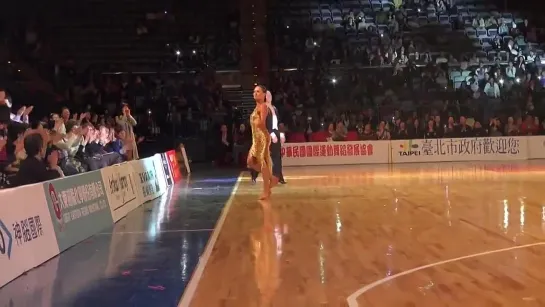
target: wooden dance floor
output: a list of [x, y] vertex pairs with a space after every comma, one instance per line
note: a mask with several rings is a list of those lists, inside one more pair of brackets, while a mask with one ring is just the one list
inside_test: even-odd
[[385, 166], [302, 167], [284, 169], [288, 185], [276, 187], [270, 202], [257, 202], [261, 186], [252, 185], [247, 176], [240, 179], [179, 306], [206, 307], [223, 306], [227, 307], [380, 306], [421, 306], [426, 307], [449, 306], [545, 306], [545, 162], [483, 163], [478, 162], [419, 164]]

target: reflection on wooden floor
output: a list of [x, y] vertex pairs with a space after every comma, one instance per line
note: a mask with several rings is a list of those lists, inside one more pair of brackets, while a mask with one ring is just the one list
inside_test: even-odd
[[[545, 242], [545, 162], [524, 163], [493, 163], [419, 164], [387, 166], [289, 168], [284, 171], [289, 185], [277, 187], [270, 202], [256, 202], [260, 187], [243, 178], [195, 292], [190, 306], [200, 307], [231, 306], [235, 307], [294, 306], [400, 306], [545, 306], [545, 245], [536, 245], [503, 251], [495, 251], [521, 245]], [[473, 256], [441, 264], [437, 262], [469, 255]], [[403, 275], [407, 271], [428, 264], [432, 265]]]

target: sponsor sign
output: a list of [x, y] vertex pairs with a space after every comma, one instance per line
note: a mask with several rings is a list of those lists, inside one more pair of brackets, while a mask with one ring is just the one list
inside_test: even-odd
[[163, 169], [165, 175], [165, 179], [168, 186], [171, 186], [173, 183], [171, 166], [170, 166], [167, 154], [166, 153], [162, 153], [161, 156], [161, 161]]
[[60, 251], [63, 251], [87, 238], [112, 225], [113, 223], [112, 215], [109, 207], [106, 189], [100, 171], [91, 172], [43, 183], [43, 187], [53, 223]]
[[285, 143], [282, 147], [282, 162], [284, 166], [324, 165], [360, 164], [375, 163], [388, 163], [389, 147], [389, 141], [358, 141], [356, 142], [339, 142], [317, 143]]
[[524, 160], [528, 158], [526, 138], [522, 137], [486, 137], [484, 138], [459, 138], [433, 139], [398, 141], [391, 141], [392, 155], [392, 163], [419, 162], [462, 161], [475, 161], [514, 160]]
[[159, 183], [160, 189], [160, 195], [162, 195], [166, 190], [168, 186], [166, 181], [166, 177], [162, 164], [161, 155], [159, 154], [155, 154], [151, 159], [153, 159], [153, 165], [155, 169], [156, 176]]
[[153, 157], [131, 162], [130, 164], [137, 179], [137, 191], [140, 201], [140, 203], [144, 203], [155, 198], [159, 196], [165, 191], [161, 189], [160, 179], [157, 175], [155, 164], [156, 159]]
[[169, 162], [170, 168], [172, 172], [172, 177], [173, 183], [180, 181], [182, 177], [181, 172], [180, 166], [176, 155], [176, 151], [175, 150], [171, 150], [167, 152], [166, 153]]
[[419, 144], [416, 143], [411, 140], [409, 140], [399, 145], [399, 155], [404, 156], [417, 156], [421, 154], [421, 152], [419, 148]]
[[20, 275], [50, 259], [59, 253], [57, 242], [49, 213], [46, 206], [45, 196], [41, 184], [0, 191], [0, 266], [1, 270], [0, 279], [0, 288]]
[[100, 170], [105, 187], [107, 197], [113, 220], [115, 222], [124, 217], [134, 209], [140, 205], [138, 197], [136, 182], [137, 179], [133, 173], [131, 168], [128, 163], [124, 163], [104, 168]]
[[527, 137], [528, 147], [528, 151], [529, 159], [545, 159], [545, 136], [530, 136], [532, 137]]

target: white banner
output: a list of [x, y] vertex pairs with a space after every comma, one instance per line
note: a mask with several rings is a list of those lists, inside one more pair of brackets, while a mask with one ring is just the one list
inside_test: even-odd
[[43, 183], [0, 191], [0, 288], [4, 285], [27, 271], [41, 264], [60, 253], [43, 188]]
[[457, 138], [402, 140], [391, 141], [391, 163], [398, 163], [425, 162], [470, 161], [495, 161], [524, 160], [528, 159], [528, 146], [526, 137], [485, 137], [483, 138]]
[[[129, 163], [137, 180], [136, 187], [137, 185], [137, 191], [139, 198], [139, 203], [141, 204], [156, 198], [162, 195], [165, 190], [161, 187], [167, 185], [164, 183], [164, 176], [157, 176], [156, 167], [156, 159], [153, 157], [142, 159], [142, 160], [133, 161]], [[163, 181], [163, 185], [162, 186], [161, 181]]]
[[354, 142], [300, 143], [284, 143], [282, 149], [282, 162], [284, 166], [326, 165], [361, 164], [367, 164], [371, 163], [376, 164], [385, 163], [389, 163], [389, 141], [358, 141]]
[[167, 176], [165, 173], [165, 169], [164, 169], [162, 160], [160, 154], [156, 154], [152, 157], [154, 160], [154, 165], [158, 179], [160, 187], [161, 193], [161, 195], [165, 192], [168, 187], [167, 180]]
[[138, 188], [137, 183], [139, 179], [135, 175], [131, 166], [127, 163], [124, 163], [101, 169], [101, 175], [104, 183], [110, 209], [112, 213], [113, 222], [116, 222], [125, 216], [141, 204], [138, 198]]
[[529, 136], [531, 137], [527, 137], [528, 147], [528, 158], [531, 159], [545, 159], [545, 136]]

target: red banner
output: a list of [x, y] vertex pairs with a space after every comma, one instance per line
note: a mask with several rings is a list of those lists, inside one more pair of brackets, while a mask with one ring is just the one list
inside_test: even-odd
[[173, 182], [175, 183], [181, 180], [182, 176], [178, 160], [177, 159], [175, 150], [171, 150], [167, 152], [166, 153], [166, 154], [168, 158], [168, 162], [170, 166], [172, 175]]

